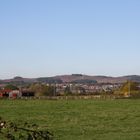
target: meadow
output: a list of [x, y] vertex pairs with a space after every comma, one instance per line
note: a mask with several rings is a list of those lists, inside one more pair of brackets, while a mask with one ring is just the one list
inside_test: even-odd
[[7, 120], [13, 121], [17, 123], [25, 122], [25, 121], [38, 124], [45, 129], [47, 125], [47, 127], [54, 135], [54, 140], [140, 140], [140, 100], [118, 99], [120, 100], [0, 100], [0, 116]]

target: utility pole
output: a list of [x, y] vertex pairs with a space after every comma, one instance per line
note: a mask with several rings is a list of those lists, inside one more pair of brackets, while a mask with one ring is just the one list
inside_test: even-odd
[[129, 97], [131, 93], [131, 81], [129, 79]]
[[54, 82], [54, 97], [56, 94], [56, 82]]

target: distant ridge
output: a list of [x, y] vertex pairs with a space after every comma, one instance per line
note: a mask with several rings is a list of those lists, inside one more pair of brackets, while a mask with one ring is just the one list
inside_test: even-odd
[[99, 83], [123, 83], [129, 80], [137, 82], [140, 82], [140, 76], [138, 75], [133, 75], [118, 77], [101, 76], [94, 76], [84, 75], [80, 76], [68, 75], [64, 75], [60, 76], [55, 76], [55, 78], [59, 78], [60, 79], [64, 82], [71, 82], [77, 80], [84, 79], [95, 80]]
[[93, 76], [78, 74], [73, 74], [71, 75], [62, 75], [50, 77], [31, 78], [24, 78], [17, 76], [19, 77], [15, 77], [12, 79], [0, 80], [0, 84], [9, 83], [13, 83], [17, 84], [15, 83], [25, 84], [38, 82], [53, 83], [71, 83], [80, 81], [84, 82], [84, 80], [89, 82], [90, 81], [94, 81], [98, 83], [123, 83], [129, 80], [137, 82], [140, 82], [140, 76], [138, 75], [131, 75], [119, 77], [100, 76]]

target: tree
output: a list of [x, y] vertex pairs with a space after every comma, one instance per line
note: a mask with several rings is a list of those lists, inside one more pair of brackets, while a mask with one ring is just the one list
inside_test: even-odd
[[6, 84], [5, 89], [12, 90], [16, 90], [20, 89], [16, 86], [11, 84], [8, 85], [7, 86]]
[[36, 94], [36, 96], [52, 96], [54, 93], [54, 87], [50, 85], [38, 84], [32, 84], [29, 88], [29, 90], [34, 91]]
[[42, 90], [42, 95], [45, 96], [52, 96], [54, 93], [54, 87], [50, 86], [44, 86]]
[[66, 86], [65, 91], [64, 90], [65, 95], [71, 95], [72, 93], [70, 87], [71, 86]]
[[121, 88], [121, 91], [126, 92], [136, 91], [139, 90], [138, 86], [139, 84], [135, 82], [129, 81], [126, 82], [126, 84], [125, 82]]
[[126, 81], [128, 82], [124, 83], [120, 89], [120, 93], [124, 94], [122, 95], [127, 95], [131, 96], [140, 95], [139, 86], [138, 88], [139, 84], [140, 83], [130, 81]]

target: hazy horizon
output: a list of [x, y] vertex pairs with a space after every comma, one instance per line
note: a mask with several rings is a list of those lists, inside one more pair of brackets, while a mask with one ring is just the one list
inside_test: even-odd
[[0, 25], [0, 35], [1, 39], [0, 44], [0, 48], [1, 52], [0, 57], [1, 68], [0, 69], [0, 79], [5, 79], [12, 78], [18, 75], [19, 76], [30, 78], [42, 77], [78, 73], [89, 75], [101, 75], [117, 77], [117, 76], [132, 75], [140, 75], [140, 65], [138, 61], [140, 58], [139, 51], [140, 53], [140, 39], [139, 41], [140, 33], [140, 0], [119, 0], [115, 1], [109, 0], [67, 0], [69, 1], [61, 0], [54, 0], [50, 1], [46, 0], [26, 0], [22, 1], [16, 0], [12, 1], [8, 0], [2, 0], [0, 3], [0, 16], [1, 20]]
[[62, 76], [69, 76], [75, 74], [82, 74], [84, 76], [103, 76], [116, 78], [119, 77], [132, 76], [140, 76], [140, 75], [132, 75], [134, 74], [128, 75], [120, 75], [116, 76], [108, 75], [93, 75], [87, 74], [77, 73], [73, 73], [71, 74], [62, 74], [54, 75], [44, 76], [46, 75], [42, 76], [40, 76], [36, 77], [38, 76], [34, 77], [25, 77], [20, 75], [16, 75], [12, 77], [0, 78], [0, 80], [5, 80], [12, 79], [17, 77], [26, 78], [30, 78], [28, 79], [32, 78], [30, 79], [35, 78], [42, 78], [49, 77]]

